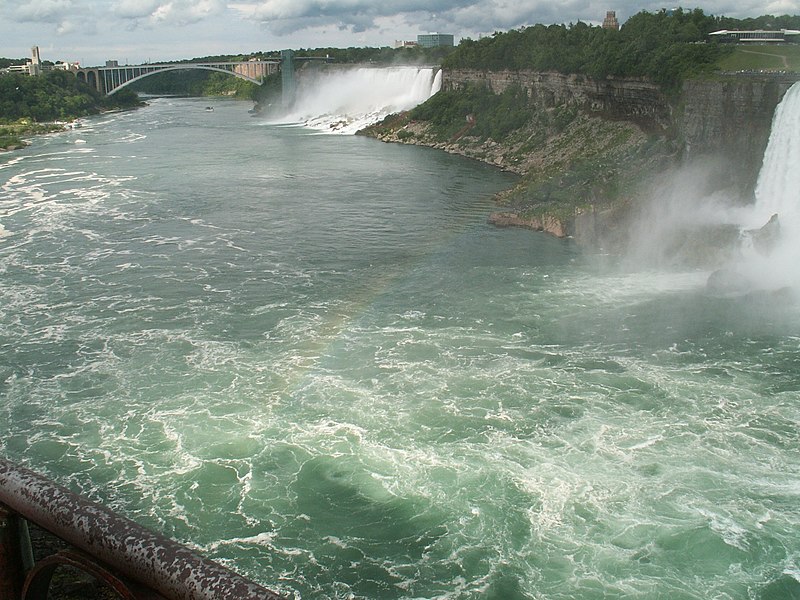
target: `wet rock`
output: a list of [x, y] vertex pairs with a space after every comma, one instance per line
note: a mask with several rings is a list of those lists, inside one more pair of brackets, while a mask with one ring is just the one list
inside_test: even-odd
[[770, 254], [779, 240], [780, 234], [780, 223], [778, 218], [778, 214], [773, 214], [767, 223], [759, 229], [755, 230], [751, 230], [747, 232], [751, 237], [755, 249], [765, 256]]

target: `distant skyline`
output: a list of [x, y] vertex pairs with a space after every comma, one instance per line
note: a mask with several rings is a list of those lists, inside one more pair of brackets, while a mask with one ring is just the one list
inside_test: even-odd
[[[0, 0], [0, 56], [10, 58], [29, 57], [31, 46], [39, 45], [42, 60], [79, 62], [85, 66], [100, 65], [111, 59], [123, 64], [166, 61], [221, 54], [238, 54], [294, 48], [369, 46], [392, 46], [396, 40], [415, 40], [418, 34], [433, 32], [453, 33], [456, 41], [529, 25], [578, 22], [600, 24], [607, 10], [615, 10], [621, 23], [641, 10], [654, 11], [680, 6], [676, 3], [623, 0], [529, 0], [525, 2], [506, 0], [93, 0]], [[765, 15], [800, 14], [800, 0], [705, 0], [682, 8], [701, 8], [707, 13], [741, 18]]]

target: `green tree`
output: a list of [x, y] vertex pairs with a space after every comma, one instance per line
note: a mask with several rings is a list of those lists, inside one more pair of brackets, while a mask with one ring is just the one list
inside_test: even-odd
[[464, 68], [492, 70], [527, 70], [586, 74], [596, 77], [615, 76], [648, 77], [667, 88], [675, 88], [684, 76], [709, 68], [728, 50], [713, 44], [705, 44], [707, 34], [718, 27], [718, 20], [705, 14], [699, 9], [688, 11], [678, 9], [669, 13], [664, 10], [654, 13], [642, 11], [628, 19], [619, 31], [607, 30], [580, 22], [568, 25], [534, 26], [493, 35], [477, 41], [466, 39], [461, 42], [455, 52], [444, 58], [443, 66], [452, 69]]
[[71, 73], [63, 71], [50, 71], [38, 77], [16, 74], [0, 76], [0, 119], [6, 122], [27, 118], [36, 121], [47, 121], [72, 119], [96, 113], [104, 109], [108, 109], [135, 106], [139, 104], [138, 96], [130, 93], [106, 97], [80, 81]]

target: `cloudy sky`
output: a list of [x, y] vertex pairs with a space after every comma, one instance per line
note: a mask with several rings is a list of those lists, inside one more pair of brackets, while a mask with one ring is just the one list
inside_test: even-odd
[[[86, 66], [101, 64], [108, 58], [131, 64], [222, 54], [235, 54], [289, 48], [368, 46], [392, 46], [395, 40], [415, 40], [418, 34], [437, 31], [452, 33], [459, 39], [537, 23], [601, 22], [606, 10], [615, 10], [620, 21], [642, 10], [654, 11], [679, 4], [645, 0], [0, 0], [0, 57], [29, 57], [30, 47], [38, 44], [43, 59], [77, 61]], [[739, 17], [767, 14], [800, 14], [800, 0], [699, 0], [683, 8], [702, 8], [706, 13]]]

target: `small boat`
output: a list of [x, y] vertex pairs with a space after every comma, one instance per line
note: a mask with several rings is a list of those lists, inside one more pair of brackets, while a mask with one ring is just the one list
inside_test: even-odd
[[214, 108], [209, 106], [206, 106], [205, 109], [205, 111], [209, 112], [213, 112], [214, 110]]

